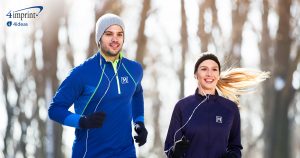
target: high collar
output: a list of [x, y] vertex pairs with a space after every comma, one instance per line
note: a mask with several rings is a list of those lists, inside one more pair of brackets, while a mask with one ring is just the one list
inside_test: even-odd
[[97, 55], [101, 56], [100, 57], [100, 61], [99, 62], [101, 66], [101, 64], [114, 63], [118, 63], [121, 59], [122, 61], [123, 56], [123, 52], [120, 52], [119, 57], [120, 58], [114, 61], [114, 62], [106, 60], [105, 56], [99, 51], [98, 50]]
[[198, 93], [199, 89], [198, 87], [195, 91], [195, 97], [198, 99], [202, 100], [206, 98], [207, 96], [209, 100], [210, 99], [214, 100], [218, 98], [219, 96], [218, 92], [216, 91], [214, 95], [210, 94], [206, 94], [206, 96], [204, 95], [202, 95]]

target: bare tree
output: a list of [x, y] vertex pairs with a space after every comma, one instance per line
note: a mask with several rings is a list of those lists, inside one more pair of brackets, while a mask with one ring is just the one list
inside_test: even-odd
[[[212, 30], [215, 29], [220, 29], [219, 25], [217, 21], [218, 17], [217, 15], [217, 11], [216, 7], [215, 0], [206, 0], [202, 2], [199, 8], [199, 14], [198, 33], [199, 38], [200, 36], [201, 46], [201, 52], [205, 52], [208, 51], [208, 46], [209, 44], [214, 42], [212, 34]], [[205, 14], [210, 14], [212, 18], [211, 20], [213, 21], [209, 22], [207, 18], [206, 20], [205, 18]], [[211, 23], [211, 26], [209, 26], [209, 23]], [[210, 30], [206, 29], [209, 28]]]
[[240, 0], [238, 1], [233, 1], [237, 3], [231, 3], [233, 4], [232, 17], [232, 22], [231, 41], [231, 45], [230, 49], [229, 54], [231, 61], [235, 61], [236, 66], [240, 66], [241, 56], [241, 48], [243, 39], [242, 36], [244, 25], [247, 19], [247, 17], [249, 9], [250, 1], [248, 0]]
[[[158, 87], [154, 87], [153, 89], [149, 89], [147, 94], [151, 97], [153, 103], [152, 106], [152, 112], [153, 116], [151, 122], [152, 120], [152, 126], [154, 129], [154, 133], [153, 144], [149, 152], [159, 157], [163, 156], [162, 150], [161, 152], [162, 147], [162, 143], [160, 129], [159, 122], [161, 105], [161, 101], [159, 97], [160, 92], [158, 91]], [[148, 43], [146, 35], [145, 36], [146, 21], [150, 13], [151, 5], [151, 0], [144, 0], [139, 23], [138, 34], [136, 40], [137, 45], [136, 58], [137, 61], [142, 64], [144, 71], [147, 67], [147, 66], [144, 61], [144, 57], [145, 59], [147, 55], [147, 43]], [[154, 85], [157, 85], [158, 81], [158, 74], [157, 70], [153, 70], [151, 73], [154, 80]], [[153, 63], [157, 62], [157, 60], [153, 59]], [[147, 119], [146, 122], [147, 124]]]
[[188, 40], [187, 23], [187, 19], [185, 5], [184, 0], [181, 0], [181, 32], [180, 30], [181, 34], [181, 65], [179, 70], [178, 73], [180, 84], [180, 93], [179, 98], [183, 98], [184, 96], [184, 91], [185, 87], [184, 83], [185, 75], [186, 55], [188, 51]]
[[[46, 12], [44, 15], [44, 20], [42, 24], [42, 29], [43, 33], [42, 42], [43, 60], [44, 66], [42, 72], [43, 76], [43, 80], [45, 87], [46, 93], [53, 94], [56, 90], [58, 86], [58, 79], [56, 74], [57, 70], [57, 60], [59, 43], [58, 38], [58, 33], [60, 25], [60, 21], [63, 14], [64, 4], [65, 3], [57, 0], [49, 2], [47, 6], [49, 10], [54, 12]], [[47, 129], [48, 135], [50, 139], [49, 149], [53, 149], [53, 151], [49, 151], [48, 156], [53, 157], [64, 157], [62, 150], [62, 135], [63, 129], [61, 125], [52, 121], [51, 121], [50, 125]], [[50, 103], [49, 98], [45, 94], [46, 103]]]
[[[38, 122], [39, 136], [39, 140], [41, 141], [40, 146], [37, 146], [37, 151], [40, 151], [35, 153], [35, 157], [45, 157], [46, 155], [46, 134], [47, 136], [46, 129], [46, 125], [44, 120], [39, 117], [39, 112], [41, 109], [42, 108], [38, 101], [41, 99], [41, 100], [45, 100], [45, 81], [44, 83], [42, 79], [43, 77], [42, 71], [37, 68], [36, 56], [36, 52], [35, 49], [32, 49], [32, 55], [30, 59], [32, 67], [31, 68], [30, 73], [33, 77], [33, 79], [36, 85], [36, 90], [35, 90], [37, 97], [34, 103], [36, 106], [36, 112], [34, 113], [35, 117], [33, 118], [36, 118]], [[31, 35], [32, 47], [33, 48], [36, 41], [35, 35], [37, 34], [34, 31]]]
[[[14, 144], [8, 144], [10, 143], [8, 142], [13, 143], [14, 141], [14, 139], [12, 133], [13, 133], [14, 117], [14, 104], [13, 106], [10, 102], [7, 94], [8, 94], [9, 87], [8, 86], [9, 82], [13, 82], [13, 83], [16, 87], [16, 81], [15, 83], [14, 78], [10, 70], [10, 67], [7, 62], [6, 56], [4, 52], [4, 57], [3, 57], [1, 62], [2, 64], [1, 68], [2, 66], [3, 85], [3, 93], [5, 98], [5, 102], [7, 114], [8, 119], [7, 122], [6, 130], [4, 138], [4, 147], [3, 154], [6, 156], [11, 157], [14, 155], [8, 155], [10, 154], [8, 151], [11, 146], [9, 146]], [[3, 47], [4, 51], [5, 52], [5, 47]]]
[[294, 98], [295, 90], [292, 86], [293, 73], [298, 65], [300, 58], [300, 52], [294, 59], [290, 59], [292, 40], [290, 35], [291, 29], [290, 23], [291, 17], [290, 13], [291, 1], [289, 0], [279, 0], [278, 3], [278, 8], [279, 22], [276, 40], [274, 59], [275, 63], [273, 73], [273, 77], [275, 78], [275, 82], [278, 81], [283, 81], [284, 85], [282, 88], [274, 86], [272, 90], [274, 93], [273, 99], [275, 104], [273, 106], [270, 122], [270, 129], [274, 129], [266, 134], [270, 139], [266, 142], [266, 146], [269, 146], [271, 152], [266, 154], [266, 157], [278, 158], [282, 157], [291, 158], [290, 133], [290, 122], [288, 118], [288, 110]]
[[148, 16], [149, 15], [147, 15], [151, 7], [151, 0], [144, 0], [143, 3], [143, 7], [141, 13], [141, 17], [139, 26], [138, 31], [138, 35], [136, 40], [138, 44], [137, 48], [136, 59], [136, 60], [142, 64], [143, 68], [145, 68], [145, 64], [144, 64], [143, 60], [145, 57], [147, 49], [146, 50], [147, 42], [147, 38], [144, 33], [145, 32], [145, 28], [146, 20]]
[[[290, 58], [292, 51], [291, 47], [295, 40], [290, 36], [293, 29], [291, 25], [291, 16], [290, 12], [291, 4], [291, 0], [279, 0], [277, 6], [279, 19], [278, 30], [274, 40], [270, 37], [269, 28], [267, 21], [269, 10], [269, 1], [263, 1], [263, 15], [262, 24], [263, 22], [262, 39], [260, 44], [261, 54], [261, 68], [267, 70], [271, 70], [272, 74], [272, 78], [264, 86], [264, 129], [265, 151], [264, 157], [269, 158], [280, 158], [282, 157], [291, 158], [291, 144], [290, 121], [288, 115], [288, 111], [293, 102], [295, 94], [295, 90], [292, 86], [293, 73], [300, 62], [300, 53], [299, 46], [295, 58]], [[284, 84], [281, 87], [280, 83]], [[269, 49], [273, 47], [275, 49]]]
[[[271, 48], [274, 42], [275, 41], [271, 39], [270, 35], [270, 31], [268, 25], [268, 21], [269, 11], [270, 5], [268, 0], [264, 0], [263, 3], [262, 25], [262, 30], [261, 34], [262, 38], [260, 43], [259, 44], [261, 54], [260, 58], [261, 62], [261, 68], [264, 70], [272, 70], [272, 68], [274, 64], [274, 62], [271, 57], [272, 55]], [[263, 133], [265, 142], [270, 142], [271, 138], [266, 135], [270, 133], [272, 132], [272, 130], [270, 125], [271, 119], [271, 113], [272, 105], [275, 105], [273, 97], [275, 92], [270, 90], [273, 89], [274, 83], [274, 77], [272, 76], [269, 80], [269, 81], [264, 83], [263, 86], [263, 99], [264, 119], [263, 117], [264, 123], [264, 129]], [[272, 152], [271, 150], [271, 146], [269, 145], [265, 145], [265, 156], [268, 157], [268, 155], [267, 154]]]
[[[33, 61], [32, 58], [27, 59], [23, 58], [22, 59], [24, 63], [24, 69], [23, 73], [12, 71], [13, 66], [21, 63], [14, 62], [9, 64], [7, 60], [7, 54], [5, 53], [2, 59], [3, 90], [5, 101], [7, 116], [8, 118], [6, 130], [4, 138], [4, 147], [3, 154], [7, 157], [14, 157], [18, 154], [20, 154], [24, 157], [33, 156], [44, 157], [45, 153], [45, 147], [43, 143], [45, 136], [43, 126], [46, 122], [40, 118], [39, 113], [39, 106], [37, 102], [39, 95], [35, 98], [30, 95], [36, 92], [34, 88], [30, 88], [32, 83], [32, 77], [31, 72], [33, 72], [34, 66], [31, 62]], [[9, 91], [16, 91], [15, 100], [17, 101], [13, 101], [9, 96]], [[13, 134], [14, 132], [20, 130], [21, 132], [20, 138], [15, 138], [17, 137]], [[32, 136], [32, 131], [27, 130], [30, 128], [34, 129], [39, 136]], [[32, 145], [36, 152], [29, 151], [27, 147], [28, 145]], [[29, 40], [28, 45], [33, 47], [34, 40]], [[33, 141], [28, 141], [28, 137], [32, 137]], [[33, 106], [23, 106], [27, 103]], [[36, 120], [37, 122], [37, 126], [33, 125]], [[36, 86], [36, 90], [38, 90], [40, 86]], [[34, 54], [34, 49], [32, 49], [32, 54]], [[4, 51], [6, 52], [5, 47], [3, 47]], [[25, 113], [30, 111], [31, 114]], [[35, 84], [39, 84], [36, 81]]]

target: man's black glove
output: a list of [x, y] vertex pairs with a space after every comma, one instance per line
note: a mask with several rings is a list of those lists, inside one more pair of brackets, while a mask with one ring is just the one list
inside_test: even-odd
[[98, 128], [102, 127], [102, 125], [106, 116], [107, 115], [103, 112], [97, 112], [93, 113], [87, 116], [82, 116], [79, 121], [79, 127], [85, 129], [94, 128]]
[[222, 157], [223, 158], [237, 158], [237, 156], [231, 152], [229, 152], [225, 153]]
[[138, 143], [139, 146], [141, 146], [145, 144], [146, 142], [148, 133], [145, 127], [143, 122], [138, 122], [134, 124], [136, 125], [135, 126], [134, 128], [137, 134], [137, 136], [134, 136], [135, 142]]
[[172, 150], [173, 154], [172, 153], [172, 158], [179, 158], [183, 157], [188, 148], [190, 143], [188, 139], [187, 140], [185, 136], [183, 136], [182, 139], [179, 140], [175, 142], [175, 143]]

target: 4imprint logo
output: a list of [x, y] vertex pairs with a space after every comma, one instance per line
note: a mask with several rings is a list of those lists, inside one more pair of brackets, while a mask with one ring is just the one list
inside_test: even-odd
[[6, 15], [9, 19], [6, 24], [7, 24], [8, 27], [13, 26], [28, 26], [28, 23], [24, 21], [26, 20], [24, 19], [33, 19], [37, 18], [42, 11], [43, 10], [43, 6], [31, 6], [33, 7], [29, 7], [16, 10], [10, 10]]

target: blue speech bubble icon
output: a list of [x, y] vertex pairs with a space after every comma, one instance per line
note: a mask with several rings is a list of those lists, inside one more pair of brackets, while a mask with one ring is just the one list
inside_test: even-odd
[[8, 28], [9, 27], [12, 25], [12, 21], [8, 21], [7, 24]]

